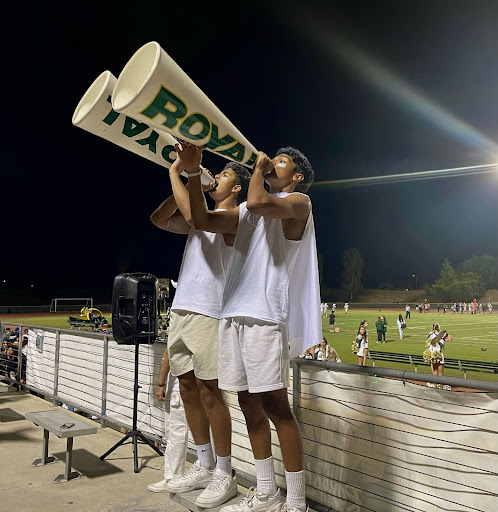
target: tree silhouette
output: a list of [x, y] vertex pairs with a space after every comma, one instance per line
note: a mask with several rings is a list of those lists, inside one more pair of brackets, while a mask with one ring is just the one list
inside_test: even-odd
[[343, 271], [342, 272], [342, 285], [345, 290], [346, 297], [352, 302], [362, 289], [362, 285], [361, 281], [363, 269], [363, 260], [360, 251], [356, 248], [349, 248], [343, 253], [342, 260]]

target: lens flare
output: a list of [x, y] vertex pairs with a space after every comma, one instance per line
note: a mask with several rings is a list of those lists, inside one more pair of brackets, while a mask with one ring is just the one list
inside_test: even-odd
[[313, 14], [309, 9], [305, 9], [293, 2], [293, 7], [285, 13], [290, 23], [294, 23], [298, 29], [306, 34], [316, 43], [319, 48], [335, 60], [339, 59], [344, 65], [348, 67], [364, 81], [394, 102], [401, 104], [404, 109], [414, 112], [429, 123], [437, 127], [453, 138], [466, 144], [494, 154], [498, 151], [498, 143], [471, 125], [440, 105], [404, 80], [341, 34], [327, 22], [326, 18]]
[[313, 187], [327, 186], [328, 187], [351, 187], [395, 183], [452, 177], [463, 176], [478, 173], [489, 173], [498, 171], [498, 164], [486, 164], [484, 165], [471, 166], [463, 167], [424, 171], [413, 172], [357, 178], [322, 181], [313, 183]]

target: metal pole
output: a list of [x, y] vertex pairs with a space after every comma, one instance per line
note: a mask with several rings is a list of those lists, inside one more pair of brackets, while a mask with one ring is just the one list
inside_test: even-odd
[[54, 357], [54, 382], [53, 401], [53, 405], [57, 405], [58, 382], [59, 370], [59, 366], [60, 344], [60, 332], [58, 329], [56, 332], [55, 354]]
[[105, 427], [106, 405], [107, 388], [108, 366], [108, 355], [109, 339], [107, 335], [104, 335], [103, 363], [102, 386], [101, 414], [100, 421], [102, 429]]
[[69, 437], [67, 438], [66, 459], [66, 463], [64, 477], [68, 482], [71, 478], [72, 456], [73, 438], [74, 437]]
[[48, 455], [49, 435], [49, 431], [45, 429], [44, 430], [43, 442], [42, 453], [42, 458], [41, 460], [42, 464], [46, 464], [48, 461]]
[[[18, 352], [18, 372], [17, 370], [18, 379], [17, 379], [21, 384], [22, 372], [22, 345], [23, 341], [22, 330], [22, 325], [19, 325], [19, 331]], [[16, 390], [21, 391], [21, 385], [20, 384]]]

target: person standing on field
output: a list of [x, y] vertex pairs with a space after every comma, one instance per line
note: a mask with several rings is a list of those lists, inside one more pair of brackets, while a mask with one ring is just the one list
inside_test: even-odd
[[387, 321], [385, 317], [383, 315], [381, 318], [383, 326], [383, 330], [382, 335], [383, 340], [382, 343], [385, 343], [386, 341], [387, 325]]
[[399, 314], [397, 322], [397, 324], [399, 332], [400, 339], [403, 339], [403, 333], [404, 325], [406, 328], [406, 325], [401, 314]]
[[334, 332], [335, 318], [335, 313], [332, 311], [329, 315], [329, 328], [330, 332]]
[[384, 326], [382, 320], [383, 319], [379, 316], [375, 324], [376, 329], [377, 333], [377, 344], [383, 343], [382, 342], [382, 341]]

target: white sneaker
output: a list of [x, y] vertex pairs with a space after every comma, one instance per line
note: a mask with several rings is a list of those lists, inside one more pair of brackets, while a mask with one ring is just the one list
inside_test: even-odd
[[149, 491], [158, 493], [165, 492], [169, 492], [166, 485], [168, 481], [165, 479], [159, 482], [151, 484], [150, 483], [147, 487]]
[[274, 496], [270, 496], [257, 490], [255, 487], [251, 487], [248, 492], [247, 496], [240, 501], [238, 505], [229, 505], [222, 508], [219, 512], [272, 512], [280, 509], [283, 504], [280, 497], [280, 490], [277, 490], [277, 492]]
[[183, 475], [170, 479], [165, 485], [169, 493], [180, 493], [187, 492], [192, 490], [206, 488], [209, 484], [213, 476], [214, 470], [209, 470], [202, 467], [198, 459]]
[[235, 473], [233, 470], [231, 476], [218, 469], [215, 469], [212, 479], [207, 487], [196, 499], [195, 503], [198, 507], [207, 508], [214, 508], [226, 502], [237, 495], [238, 491]]

